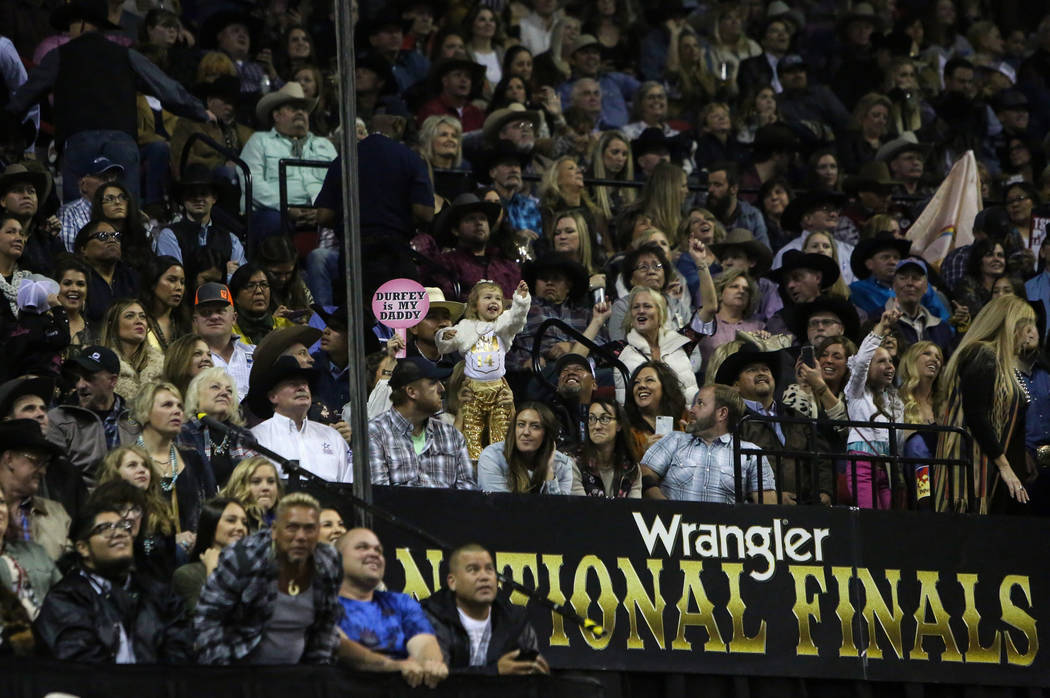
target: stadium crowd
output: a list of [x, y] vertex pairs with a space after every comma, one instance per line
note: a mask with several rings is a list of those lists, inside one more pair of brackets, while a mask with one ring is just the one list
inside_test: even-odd
[[[1045, 201], [1050, 200], [1050, 15], [1007, 0], [770, 1], [354, 0], [356, 96], [339, 95], [334, 4], [326, 0], [8, 0], [0, 10], [0, 291], [0, 651], [115, 663], [344, 663], [434, 686], [451, 671], [549, 672], [523, 611], [499, 597], [491, 553], [475, 542], [451, 552], [445, 588], [422, 603], [383, 588], [383, 545], [369, 529], [346, 529], [339, 505], [286, 489], [288, 472], [251, 449], [256, 442], [331, 483], [352, 481], [349, 371], [367, 375], [368, 452], [373, 484], [518, 493], [734, 503], [741, 493], [755, 503], [1044, 515], [1050, 511], [1050, 367], [1043, 352], [1050, 303]], [[345, 297], [341, 144], [356, 138], [364, 297]], [[422, 283], [430, 308], [403, 340], [369, 313], [373, 292], [398, 277]], [[949, 197], [974, 202], [947, 249], [932, 254], [912, 224]], [[354, 98], [358, 123], [340, 124], [340, 99]], [[365, 336], [368, 357], [349, 356], [349, 332]], [[363, 307], [367, 326], [350, 328], [347, 308]], [[979, 175], [968, 182], [951, 174], [968, 161]], [[746, 448], [736, 482], [733, 441]]]

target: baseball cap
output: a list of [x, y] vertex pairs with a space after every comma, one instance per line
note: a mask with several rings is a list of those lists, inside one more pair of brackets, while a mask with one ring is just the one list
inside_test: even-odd
[[783, 57], [777, 64], [777, 72], [780, 74], [793, 70], [807, 70], [808, 66], [801, 56], [796, 54], [790, 54]]
[[229, 305], [233, 305], [232, 295], [228, 287], [224, 284], [216, 282], [209, 282], [200, 286], [197, 290], [195, 297], [194, 305], [198, 306], [205, 303], [214, 302], [220, 302]]
[[898, 272], [904, 268], [910, 266], [912, 266], [920, 269], [924, 275], [928, 276], [928, 267], [925, 261], [919, 258], [913, 257], [909, 257], [900, 260], [895, 267], [895, 272]]
[[120, 374], [120, 363], [116, 353], [106, 347], [98, 345], [93, 345], [84, 348], [80, 354], [70, 360], [87, 371], [94, 373], [103, 370], [116, 374]]
[[112, 161], [108, 157], [100, 156], [93, 159], [87, 169], [85, 175], [97, 176], [105, 173], [111, 170], [117, 170], [121, 174], [125, 173], [125, 168], [121, 165]]
[[417, 380], [427, 378], [441, 380], [446, 378], [451, 374], [451, 369], [438, 367], [423, 357], [413, 356], [399, 360], [390, 377], [388, 383], [391, 390], [397, 390]]
[[555, 364], [554, 375], [560, 375], [564, 368], [570, 365], [579, 365], [583, 367], [592, 375], [595, 373], [588, 359], [580, 354], [574, 353], [567, 353], [559, 358]]

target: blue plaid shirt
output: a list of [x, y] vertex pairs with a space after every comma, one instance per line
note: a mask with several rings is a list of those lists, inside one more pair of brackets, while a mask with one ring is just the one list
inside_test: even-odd
[[[650, 447], [642, 459], [642, 464], [661, 477], [660, 489], [667, 499], [723, 503], [730, 504], [735, 503], [735, 493], [732, 438], [730, 434], [724, 434], [708, 444], [702, 439], [685, 432], [674, 431], [662, 438]], [[741, 472], [745, 481], [743, 494], [748, 495], [759, 491], [758, 474], [758, 457], [742, 455]], [[762, 490], [775, 490], [774, 475], [768, 463], [762, 458]], [[757, 445], [741, 440], [741, 448], [757, 449]]]
[[520, 192], [514, 194], [510, 199], [503, 202], [508, 219], [515, 231], [527, 229], [542, 235], [543, 231], [539, 201], [534, 197]]
[[434, 418], [429, 419], [426, 426], [426, 443], [421, 453], [417, 455], [413, 446], [412, 435], [413, 426], [395, 407], [369, 421], [368, 430], [372, 484], [477, 490], [476, 480], [463, 435], [454, 427]]

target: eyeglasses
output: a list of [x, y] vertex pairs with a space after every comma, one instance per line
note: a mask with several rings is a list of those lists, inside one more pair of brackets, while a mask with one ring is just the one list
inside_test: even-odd
[[260, 281], [258, 282], [249, 282], [245, 285], [245, 289], [250, 290], [267, 290], [270, 288], [270, 284], [266, 281]]
[[107, 539], [113, 539], [121, 532], [130, 534], [133, 528], [133, 524], [129, 520], [121, 519], [120, 521], [114, 522], [106, 522], [98, 524], [90, 530], [90, 537], [100, 535]]
[[136, 519], [140, 519], [144, 513], [142, 507], [135, 505], [129, 505], [122, 509], [120, 513], [122, 518], [127, 520]]
[[655, 271], [663, 269], [662, 263], [658, 262], [652, 263], [643, 263], [639, 264], [634, 267], [634, 271]]
[[122, 239], [122, 233], [115, 231], [100, 231], [93, 234], [90, 238], [101, 242], [105, 242], [111, 239], [118, 242]]
[[523, 120], [518, 122], [514, 122], [508, 125], [521, 130], [533, 130], [534, 126], [532, 122], [527, 120]]
[[599, 423], [603, 425], [607, 425], [616, 419], [615, 417], [605, 414], [600, 416], [590, 415], [588, 417], [588, 424], [593, 425]]
[[122, 193], [114, 195], [106, 195], [102, 197], [102, 204], [111, 204], [119, 202], [127, 203], [129, 200], [129, 195]]
[[1020, 203], [1025, 201], [1031, 199], [1031, 197], [1027, 195], [1022, 195], [1007, 199], [1006, 201], [1007, 205]]

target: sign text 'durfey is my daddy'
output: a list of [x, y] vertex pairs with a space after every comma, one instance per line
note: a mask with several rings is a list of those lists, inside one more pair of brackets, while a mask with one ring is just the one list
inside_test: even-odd
[[398, 353], [398, 358], [402, 358], [406, 355], [404, 348], [406, 340], [405, 330], [418, 324], [425, 318], [429, 310], [430, 300], [425, 288], [417, 282], [409, 279], [400, 278], [388, 281], [378, 288], [372, 298], [372, 311], [378, 322], [389, 328], [395, 329], [402, 342], [402, 348]]

